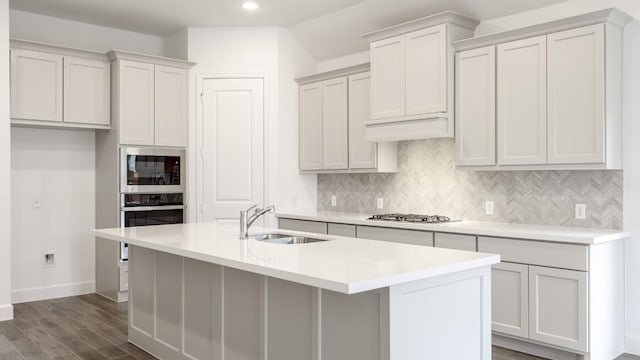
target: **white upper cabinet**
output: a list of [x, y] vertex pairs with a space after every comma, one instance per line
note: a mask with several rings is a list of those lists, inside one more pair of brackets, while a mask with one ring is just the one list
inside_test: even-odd
[[547, 160], [547, 120], [546, 97], [547, 86], [546, 51], [546, 36], [540, 36], [497, 45], [497, 114], [498, 164], [510, 165], [531, 164], [545, 164]]
[[369, 119], [370, 109], [370, 72], [349, 76], [349, 156], [349, 166], [352, 168], [364, 169], [376, 167], [377, 159], [377, 144], [364, 140], [364, 121]]
[[141, 55], [119, 51], [111, 51], [108, 55], [117, 70], [113, 77], [115, 89], [114, 94], [116, 100], [115, 113], [119, 131], [119, 144], [126, 145], [150, 145], [172, 147], [186, 147], [188, 142], [188, 103], [189, 69], [195, 64], [180, 60]]
[[454, 84], [453, 68], [454, 54], [451, 41], [471, 37], [478, 22], [454, 12], [445, 12], [377, 31], [364, 36], [370, 41], [371, 71], [371, 119], [365, 122], [365, 136], [367, 140], [381, 142], [454, 136], [453, 108]]
[[63, 55], [20, 49], [11, 49], [11, 119], [51, 121], [62, 122], [63, 118]]
[[348, 115], [347, 77], [342, 77], [335, 79], [327, 80], [322, 83], [322, 121], [323, 127], [322, 131], [323, 147], [323, 169], [347, 169], [349, 165], [348, 160]]
[[299, 90], [300, 112], [300, 135], [299, 153], [300, 163], [300, 170], [317, 170], [322, 169], [323, 163], [322, 108], [322, 87], [321, 83], [313, 83], [301, 86]]
[[155, 116], [154, 87], [155, 78], [154, 73], [154, 64], [123, 60], [118, 62], [118, 108], [119, 144], [136, 145], [154, 145], [154, 120]]
[[457, 165], [496, 165], [496, 151], [495, 128], [496, 123], [495, 104], [495, 85], [496, 81], [495, 72], [495, 46], [490, 46], [482, 48], [464, 51], [456, 54], [456, 146], [457, 152], [456, 161]]
[[364, 72], [369, 69], [368, 64], [364, 64], [298, 79], [300, 116], [299, 123], [299, 164], [301, 172], [326, 173], [340, 173], [355, 172], [368, 173], [397, 171], [397, 143], [377, 144], [364, 139], [364, 122], [370, 118], [370, 72]]
[[68, 56], [64, 56], [64, 122], [70, 123], [89, 124], [108, 126], [110, 125], [110, 66], [109, 62]]
[[155, 145], [164, 146], [187, 147], [188, 125], [188, 70], [158, 65], [155, 69], [155, 124], [154, 128], [155, 132]]
[[110, 94], [111, 84], [109, 60], [105, 54], [19, 40], [11, 40], [11, 124], [17, 126], [96, 129], [110, 129]]
[[371, 91], [371, 119], [383, 119], [405, 116], [405, 36], [401, 35], [382, 40], [371, 44], [371, 72], [372, 76]]
[[447, 108], [447, 38], [446, 25], [442, 24], [406, 34], [405, 40], [406, 56], [406, 68], [405, 85], [406, 89], [405, 102], [405, 115], [416, 115], [446, 112]]
[[497, 162], [492, 163], [481, 156], [477, 161], [469, 160], [469, 145], [489, 140], [491, 136], [479, 131], [480, 139], [470, 140], [466, 129], [475, 125], [476, 113], [487, 114], [479, 107], [478, 102], [490, 105], [490, 100], [480, 95], [477, 101], [470, 100], [469, 89], [477, 87], [478, 75], [465, 69], [470, 66], [458, 60], [457, 73], [456, 135], [458, 166], [466, 166], [475, 170], [622, 169], [622, 47], [623, 27], [633, 18], [615, 9], [607, 9], [553, 22], [454, 42], [459, 59], [489, 46], [496, 47], [496, 108]]
[[605, 163], [605, 24], [598, 24], [591, 26], [550, 34], [548, 38], [548, 98], [549, 104], [548, 117], [549, 163], [556, 164], [585, 163]]

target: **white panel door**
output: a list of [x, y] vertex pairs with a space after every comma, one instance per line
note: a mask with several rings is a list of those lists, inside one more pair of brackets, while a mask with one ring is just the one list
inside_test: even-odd
[[347, 88], [348, 84], [346, 76], [335, 79], [327, 80], [322, 83], [322, 115], [323, 163], [323, 169], [348, 169], [348, 160], [349, 156], [348, 143], [348, 92]]
[[63, 57], [59, 55], [19, 49], [11, 49], [11, 118], [28, 120], [63, 121]]
[[497, 45], [497, 94], [498, 164], [505, 165], [545, 164], [547, 160], [547, 146], [546, 141], [547, 135], [546, 70], [546, 36], [540, 36]]
[[529, 289], [529, 265], [510, 263], [503, 262], [492, 266], [492, 327], [493, 331], [520, 337], [527, 338], [529, 331], [529, 299], [528, 295]]
[[456, 98], [455, 107], [455, 117], [456, 161], [457, 165], [466, 165], [475, 166], [496, 164], [495, 147], [495, 126], [496, 122], [495, 111], [495, 46], [481, 48], [465, 51], [456, 54], [455, 78], [456, 83], [455, 94]]
[[529, 282], [530, 286], [529, 295], [530, 317], [529, 322], [530, 326], [529, 335], [531, 339], [579, 351], [588, 351], [588, 306], [587, 299], [588, 293], [586, 272], [534, 266], [529, 266]]
[[364, 141], [365, 129], [364, 121], [370, 120], [370, 73], [367, 72], [349, 76], [349, 82], [348, 86], [349, 92], [348, 101], [349, 117], [348, 115], [349, 129], [349, 167], [355, 169], [371, 169], [377, 167], [377, 144], [373, 142]]
[[406, 115], [413, 115], [445, 112], [447, 108], [447, 43], [446, 23], [406, 34], [406, 46]]
[[118, 61], [118, 111], [120, 144], [135, 145], [154, 145], [154, 120], [155, 116], [154, 111], [154, 84], [155, 80], [154, 71], [154, 65], [145, 63], [123, 60]]
[[322, 105], [322, 83], [318, 82], [301, 86], [299, 90], [299, 104], [300, 108], [299, 127], [299, 164], [300, 170], [315, 170], [322, 169], [323, 165]]
[[264, 206], [264, 96], [263, 79], [252, 78], [240, 79], [205, 79], [202, 83], [202, 128], [200, 132], [202, 157], [198, 168], [200, 221], [211, 221], [217, 219], [238, 219], [239, 212], [254, 204]]
[[156, 65], [155, 72], [155, 145], [162, 146], [187, 147], [188, 125], [188, 70]]
[[548, 35], [548, 118], [549, 164], [601, 163], [605, 162], [605, 96], [605, 70], [604, 23]]
[[110, 123], [110, 104], [111, 88], [110, 63], [103, 61], [65, 56], [64, 59], [64, 122], [73, 123], [104, 125], [108, 126]]
[[371, 119], [381, 119], [405, 116], [405, 35], [401, 35], [394, 37], [374, 42], [370, 44], [371, 58]]

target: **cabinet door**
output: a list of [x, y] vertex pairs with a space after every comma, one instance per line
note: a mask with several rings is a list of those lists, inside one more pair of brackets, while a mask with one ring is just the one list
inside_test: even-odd
[[528, 296], [529, 288], [529, 265], [510, 263], [503, 262], [492, 266], [492, 327], [493, 331], [499, 332], [520, 337], [527, 338], [529, 333], [529, 327], [528, 322], [529, 318], [529, 300]]
[[447, 44], [446, 23], [406, 34], [406, 76], [406, 115], [414, 115], [445, 112], [447, 108]]
[[505, 165], [545, 164], [547, 160], [547, 149], [546, 140], [547, 136], [546, 71], [546, 35], [497, 45], [497, 116], [498, 138], [498, 164]]
[[405, 35], [401, 35], [394, 37], [374, 42], [370, 44], [371, 54], [371, 119], [381, 119], [405, 116]]
[[11, 49], [11, 118], [18, 119], [32, 120], [55, 121], [61, 122], [63, 118], [63, 57], [59, 55], [19, 49]]
[[529, 278], [530, 288], [529, 293], [530, 315], [529, 322], [530, 326], [529, 335], [531, 339], [579, 351], [588, 351], [587, 329], [588, 325], [587, 293], [587, 273], [585, 272], [543, 267], [529, 266]]
[[347, 77], [340, 78], [324, 81], [322, 85], [322, 121], [323, 127], [322, 131], [323, 147], [323, 169], [348, 169], [348, 102]]
[[118, 70], [118, 111], [120, 144], [135, 145], [154, 145], [154, 65], [151, 64], [120, 60]]
[[69, 123], [74, 123], [104, 125], [108, 126], [110, 123], [110, 92], [111, 88], [110, 71], [110, 63], [102, 61], [64, 56], [64, 122]]
[[300, 87], [299, 92], [300, 111], [299, 122], [299, 144], [300, 170], [317, 170], [322, 169], [323, 164], [322, 157], [322, 145], [323, 141], [322, 136], [322, 83], [312, 83]]
[[604, 95], [605, 91], [604, 23], [548, 35], [548, 118], [549, 164], [601, 163], [605, 161], [604, 143], [605, 131]]
[[369, 72], [350, 76], [348, 85], [349, 91], [348, 102], [349, 114], [348, 118], [349, 126], [349, 167], [356, 169], [376, 168], [377, 164], [377, 144], [373, 142], [364, 141], [365, 129], [364, 121], [370, 120], [370, 76]]
[[457, 165], [465, 165], [476, 166], [496, 164], [495, 147], [495, 126], [496, 122], [495, 111], [495, 46], [484, 47], [457, 53], [455, 70], [456, 88], [455, 116], [456, 160]]
[[155, 65], [155, 145], [184, 147], [187, 145], [188, 127], [188, 70]]

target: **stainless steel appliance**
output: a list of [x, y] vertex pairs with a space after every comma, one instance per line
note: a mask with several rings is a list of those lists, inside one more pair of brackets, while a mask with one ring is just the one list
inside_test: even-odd
[[161, 148], [121, 147], [120, 161], [121, 193], [184, 193], [186, 180], [184, 176], [185, 172], [185, 150], [181, 149]]
[[424, 223], [441, 223], [446, 222], [455, 221], [446, 216], [438, 215], [431, 215], [409, 214], [393, 213], [391, 214], [381, 214], [373, 215], [367, 219], [370, 220], [377, 220], [388, 221], [401, 222]]
[[[125, 193], [121, 195], [121, 227], [144, 226], [170, 224], [178, 224], [184, 222], [184, 212], [186, 208], [184, 204], [184, 193]], [[121, 261], [128, 261], [128, 244], [121, 243], [120, 255]]]

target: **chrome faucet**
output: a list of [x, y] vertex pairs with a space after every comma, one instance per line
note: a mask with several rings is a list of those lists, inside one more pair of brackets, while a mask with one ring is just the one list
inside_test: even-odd
[[[261, 216], [269, 212], [273, 213], [275, 209], [274, 205], [261, 209], [256, 207], [258, 206], [254, 205], [246, 210], [240, 212], [240, 239], [248, 239], [248, 231], [250, 226]], [[250, 211], [255, 208], [255, 209], [252, 215], [249, 215]]]

